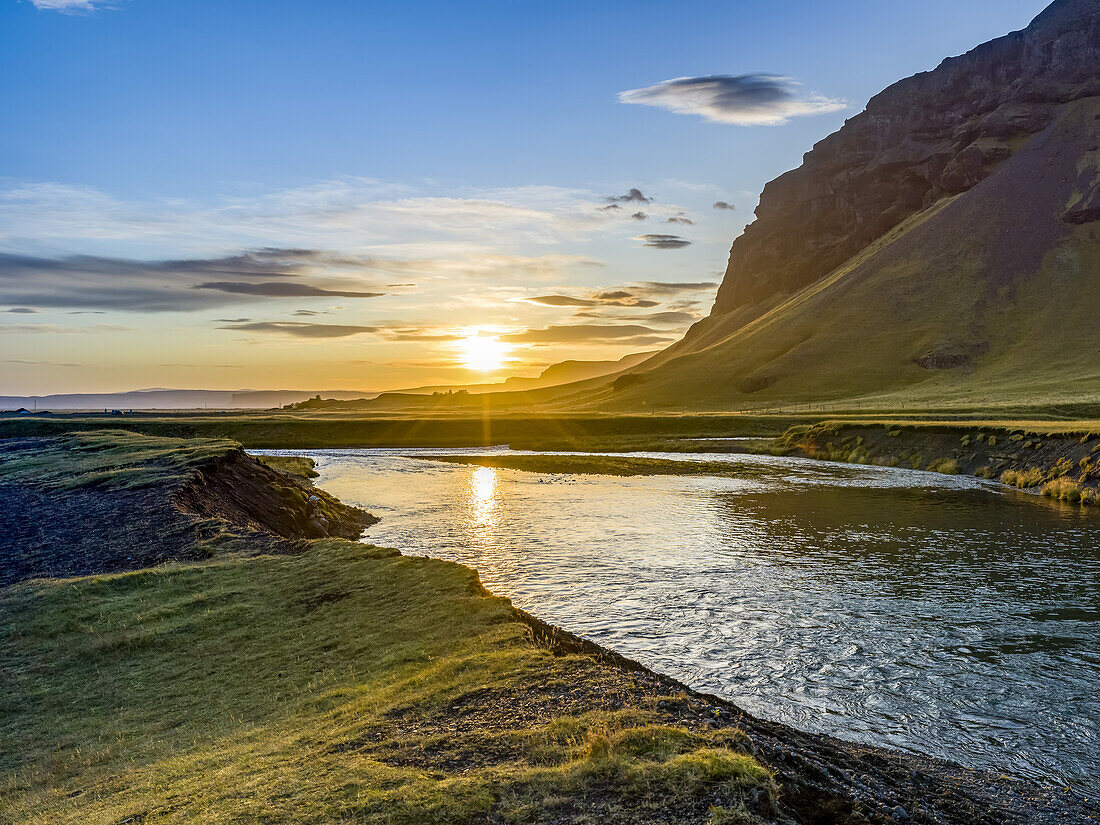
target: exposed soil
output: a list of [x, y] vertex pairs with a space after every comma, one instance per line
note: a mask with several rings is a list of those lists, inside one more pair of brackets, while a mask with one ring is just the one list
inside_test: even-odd
[[[299, 551], [303, 540], [329, 535], [355, 539], [376, 518], [342, 503], [299, 478], [264, 466], [240, 450], [233, 450], [172, 482], [131, 489], [66, 488], [55, 485], [0, 481], [0, 586], [35, 577], [65, 577], [143, 568], [173, 560], [196, 560], [209, 556], [214, 539], [238, 538], [233, 549], [249, 554]], [[0, 442], [0, 451], [41, 450], [49, 439], [16, 439]]]

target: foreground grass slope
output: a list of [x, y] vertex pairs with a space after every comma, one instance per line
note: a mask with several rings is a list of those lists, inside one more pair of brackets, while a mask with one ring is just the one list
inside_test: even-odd
[[770, 773], [741, 751], [746, 738], [735, 730], [691, 731], [668, 723], [656, 703], [628, 680], [611, 680], [590, 657], [554, 655], [531, 644], [507, 601], [483, 593], [474, 572], [456, 565], [410, 558], [347, 542], [324, 540], [300, 556], [267, 556], [60, 581], [36, 581], [9, 588], [0, 595], [0, 655], [4, 664], [0, 708], [0, 820], [15, 822], [484, 822], [490, 810], [502, 821], [530, 821], [583, 803], [612, 813], [622, 807], [671, 815], [681, 808], [703, 822], [711, 805], [771, 796]]

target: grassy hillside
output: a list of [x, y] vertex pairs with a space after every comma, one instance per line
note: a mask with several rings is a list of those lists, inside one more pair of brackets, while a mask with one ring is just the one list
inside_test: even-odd
[[994, 174], [964, 194], [945, 199], [911, 218], [828, 275], [743, 326], [736, 315], [715, 321], [694, 350], [637, 375], [618, 392], [600, 397], [602, 405], [614, 408], [674, 405], [714, 409], [744, 404], [857, 399], [883, 409], [902, 407], [973, 407], [1005, 400], [1036, 404], [1100, 400], [1100, 289], [1100, 225], [1063, 221], [1063, 212], [1082, 199], [1100, 171], [1100, 99], [1093, 97], [1065, 106], [1057, 120], [1005, 161]]

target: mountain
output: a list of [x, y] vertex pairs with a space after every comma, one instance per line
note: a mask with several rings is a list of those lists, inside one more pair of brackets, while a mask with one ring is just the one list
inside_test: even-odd
[[713, 311], [676, 344], [592, 395], [597, 404], [629, 407], [725, 407], [747, 404], [869, 398], [895, 404], [960, 404], [1006, 400], [1095, 400], [1100, 398], [1100, 26], [1100, 0], [1057, 0], [1026, 27], [891, 86], [870, 100], [865, 110], [805, 154], [802, 165], [766, 185], [753, 221], [735, 241]]

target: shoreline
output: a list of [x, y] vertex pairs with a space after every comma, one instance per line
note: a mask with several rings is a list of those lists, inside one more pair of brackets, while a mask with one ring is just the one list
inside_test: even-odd
[[1100, 431], [1092, 427], [1051, 429], [1020, 425], [926, 423], [922, 425], [896, 421], [867, 422], [831, 421], [795, 426], [775, 440], [770, 452], [835, 462], [918, 469], [952, 475], [957, 474], [997, 481], [1065, 504], [1090, 509], [1100, 506]]
[[[216, 519], [232, 537], [206, 560], [199, 558], [160, 559], [158, 567], [138, 565], [130, 570], [203, 570], [207, 565], [235, 566], [279, 558], [310, 560], [318, 551], [369, 555], [363, 565], [396, 565], [407, 576], [437, 575], [469, 582], [467, 599], [499, 605], [533, 648], [550, 652], [550, 661], [581, 668], [592, 680], [582, 688], [600, 694], [603, 681], [615, 686], [611, 694], [635, 699], [612, 699], [610, 707], [652, 715], [656, 723], [685, 731], [700, 742], [724, 742], [736, 733], [748, 740], [729, 753], [760, 763], [773, 777], [779, 794], [767, 790], [767, 781], [756, 792], [743, 785], [734, 793], [750, 821], [836, 823], [915, 821], [931, 823], [1083, 823], [1098, 820], [1100, 812], [1075, 794], [921, 757], [807, 733], [754, 717], [727, 701], [698, 691], [614, 652], [545, 622], [485, 590], [475, 570], [454, 563], [403, 556], [399, 552], [348, 542], [347, 550], [330, 538], [319, 543], [291, 533], [299, 521], [234, 505], [231, 497], [257, 477], [262, 485], [309, 484], [250, 460], [238, 448], [226, 447], [230, 459], [205, 457], [184, 468], [175, 480], [186, 479], [188, 489], [201, 491], [217, 500], [217, 509], [197, 507], [194, 491], [188, 508], [200, 525]], [[82, 579], [44, 580], [25, 577], [24, 582], [0, 589], [0, 596], [21, 599], [26, 591], [42, 587], [51, 592]], [[90, 573], [92, 582], [133, 579], [129, 572]], [[103, 500], [126, 492], [111, 482], [92, 493]], [[618, 803], [609, 808], [608, 822], [632, 821]], [[639, 821], [707, 822], [696, 804], [696, 819], [658, 818]], [[11, 463], [4, 463], [0, 482], [12, 484]], [[622, 789], [601, 787], [603, 805]], [[339, 597], [322, 593], [314, 598], [319, 606]], [[634, 767], [651, 763], [630, 756], [622, 763]], [[155, 463], [131, 469], [148, 474], [161, 467]], [[31, 476], [17, 482], [27, 487], [42, 486]], [[47, 486], [48, 495], [68, 496], [69, 492]], [[260, 540], [263, 530], [284, 543]], [[263, 499], [267, 507], [289, 498]], [[330, 513], [344, 506], [332, 498]], [[655, 764], [665, 771], [674, 760]], [[424, 593], [411, 593], [408, 598], [423, 599]], [[429, 623], [423, 632], [436, 632]], [[123, 453], [136, 447], [124, 444]], [[0, 807], [5, 799], [0, 785]], [[169, 454], [180, 446], [168, 445]]]

